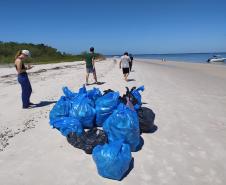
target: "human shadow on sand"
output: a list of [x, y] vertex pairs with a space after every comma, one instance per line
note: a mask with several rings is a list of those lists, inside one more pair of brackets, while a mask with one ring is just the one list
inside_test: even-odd
[[157, 125], [154, 124], [155, 117], [155, 113], [150, 109], [146, 107], [141, 107], [141, 108], [138, 112], [138, 116], [139, 120], [140, 128], [141, 133], [153, 133], [157, 131], [158, 129]]
[[127, 79], [127, 82], [136, 81], [135, 79]]
[[86, 86], [93, 85], [102, 85], [106, 83], [107, 82], [98, 82], [96, 83], [95, 81], [94, 83], [90, 83], [86, 84]]
[[51, 104], [56, 103], [56, 101], [40, 101], [39, 103], [35, 104], [31, 104], [31, 108], [35, 108], [47, 106]]
[[145, 105], [149, 103], [143, 102], [142, 101], [142, 105]]

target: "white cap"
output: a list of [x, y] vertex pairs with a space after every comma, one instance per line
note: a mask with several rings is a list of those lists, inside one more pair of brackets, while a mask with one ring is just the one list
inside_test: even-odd
[[30, 57], [31, 55], [29, 50], [22, 50], [22, 52], [21, 53]]

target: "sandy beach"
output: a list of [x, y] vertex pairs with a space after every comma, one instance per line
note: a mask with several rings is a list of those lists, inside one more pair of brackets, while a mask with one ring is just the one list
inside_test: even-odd
[[[111, 59], [96, 63], [98, 81], [104, 84], [95, 86], [102, 90], [109, 89], [118, 90], [121, 94], [125, 92], [125, 87], [145, 85], [145, 90], [142, 94], [143, 106], [152, 109], [156, 115], [155, 124], [158, 128], [157, 132], [142, 135], [144, 145], [140, 151], [131, 153], [134, 158], [134, 167], [128, 175], [120, 182], [103, 178], [98, 175], [92, 156], [86, 154], [81, 150], [73, 148], [62, 135], [55, 129], [51, 129], [49, 123], [49, 112], [59, 98], [63, 94], [62, 87], [67, 86], [75, 92], [85, 83], [85, 67], [84, 62], [77, 62], [41, 65], [37, 65], [29, 71], [29, 76], [33, 90], [31, 101], [39, 105], [34, 108], [25, 110], [21, 109], [21, 90], [17, 80], [15, 68], [0, 67], [0, 140], [0, 185], [60, 185], [111, 184], [156, 185], [160, 184], [183, 185], [224, 185], [226, 181], [226, 66], [210, 64], [175, 62], [163, 62], [155, 60], [135, 60], [132, 72], [129, 76], [130, 82], [125, 82], [118, 64]], [[91, 74], [90, 81], [94, 81]], [[88, 89], [94, 88], [91, 84]]]

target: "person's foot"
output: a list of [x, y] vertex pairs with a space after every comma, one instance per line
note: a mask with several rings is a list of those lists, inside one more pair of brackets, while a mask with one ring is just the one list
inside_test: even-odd
[[32, 107], [28, 106], [24, 106], [21, 108], [26, 109], [30, 109]]
[[29, 104], [25, 106], [21, 107], [24, 109], [27, 109], [35, 107], [36, 104], [35, 104], [31, 102], [29, 102]]

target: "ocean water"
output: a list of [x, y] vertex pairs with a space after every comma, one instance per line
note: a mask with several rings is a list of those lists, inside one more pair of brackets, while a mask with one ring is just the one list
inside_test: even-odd
[[[167, 61], [176, 61], [180, 62], [181, 61], [185, 62], [200, 63], [206, 63], [209, 58], [213, 57], [213, 55], [219, 55], [221, 57], [226, 58], [226, 53], [185, 53], [183, 54], [135, 54], [133, 55], [135, 59], [158, 59], [160, 60], [165, 59]], [[226, 60], [225, 60], [223, 64], [226, 64]], [[218, 63], [221, 64], [223, 63]]]

